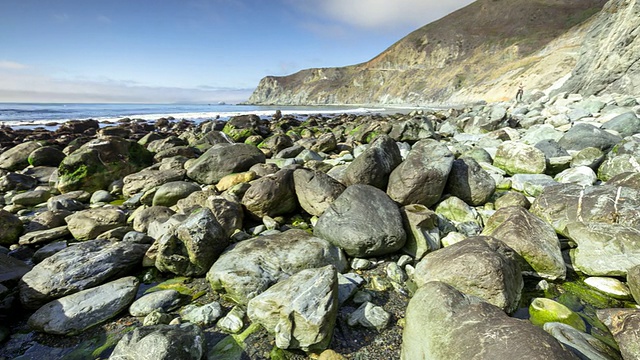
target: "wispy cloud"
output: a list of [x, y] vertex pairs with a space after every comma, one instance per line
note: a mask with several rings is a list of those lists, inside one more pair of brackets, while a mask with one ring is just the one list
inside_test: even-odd
[[284, 0], [291, 5], [308, 13], [313, 13], [317, 16], [323, 16], [330, 20], [353, 27], [367, 29], [376, 29], [382, 31], [394, 28], [411, 27], [419, 27], [438, 19], [455, 10], [473, 2], [475, 0], [396, 0], [392, 1], [386, 0], [314, 0], [303, 2], [292, 0]]
[[108, 17], [104, 15], [99, 15], [97, 18], [97, 20], [99, 23], [107, 25], [112, 23], [112, 20]]
[[27, 69], [28, 67], [27, 65], [12, 61], [4, 60], [0, 60], [0, 69], [14, 70], [18, 70]]
[[52, 14], [53, 19], [57, 22], [63, 23], [68, 21], [70, 18], [70, 16], [66, 13], [54, 13], [56, 14]]

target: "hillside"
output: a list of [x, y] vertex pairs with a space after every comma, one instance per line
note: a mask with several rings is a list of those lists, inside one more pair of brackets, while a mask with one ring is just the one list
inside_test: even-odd
[[300, 105], [307, 104], [422, 104], [448, 102], [493, 101], [513, 96], [519, 82], [523, 82], [528, 89], [549, 87], [558, 79], [571, 72], [576, 65], [587, 27], [584, 23], [602, 8], [606, 0], [478, 0], [468, 6], [411, 33], [368, 62], [339, 68], [307, 69], [291, 75], [280, 77], [270, 76], [263, 78], [248, 102], [254, 104]]

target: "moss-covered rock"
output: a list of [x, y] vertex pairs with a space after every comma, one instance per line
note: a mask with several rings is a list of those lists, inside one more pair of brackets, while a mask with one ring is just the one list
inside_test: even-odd
[[541, 326], [549, 322], [559, 322], [564, 323], [584, 332], [586, 331], [586, 327], [585, 323], [579, 315], [563, 305], [553, 300], [544, 298], [535, 298], [532, 302], [529, 308], [530, 317], [530, 321], [535, 325]]

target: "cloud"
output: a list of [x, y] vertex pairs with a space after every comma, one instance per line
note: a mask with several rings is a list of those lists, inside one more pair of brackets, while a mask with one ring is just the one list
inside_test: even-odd
[[203, 87], [194, 88], [164, 87], [145, 86], [125, 81], [109, 80], [63, 80], [33, 72], [19, 72], [12, 69], [0, 68], [0, 102], [126, 102], [149, 103], [198, 102], [214, 102], [223, 101], [229, 103], [235, 103], [247, 100], [253, 89], [246, 89]]
[[57, 13], [52, 15], [53, 19], [58, 22], [62, 23], [67, 22], [70, 18], [70, 16], [66, 13]]
[[104, 15], [99, 15], [97, 18], [97, 20], [99, 23], [107, 25], [112, 23], [112, 20], [108, 17]]
[[307, 2], [303, 5], [297, 5], [292, 0], [288, 3], [308, 11], [319, 11], [331, 20], [357, 28], [381, 30], [408, 27], [420, 27], [436, 20], [456, 10], [473, 2], [475, 0], [396, 0], [392, 1], [386, 0], [318, 0]]
[[23, 64], [11, 61], [5, 60], [0, 60], [0, 69], [14, 70], [18, 70], [27, 69], [28, 67], [29, 66]]

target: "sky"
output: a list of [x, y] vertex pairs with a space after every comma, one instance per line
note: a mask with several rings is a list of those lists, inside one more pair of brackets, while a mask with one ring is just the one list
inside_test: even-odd
[[223, 101], [231, 103], [246, 100], [262, 78], [269, 75], [288, 75], [307, 68], [345, 66], [368, 61], [412, 31], [474, 1], [471, 0], [104, 0], [0, 0], [0, 102], [135, 102], [144, 103], [211, 102]]

